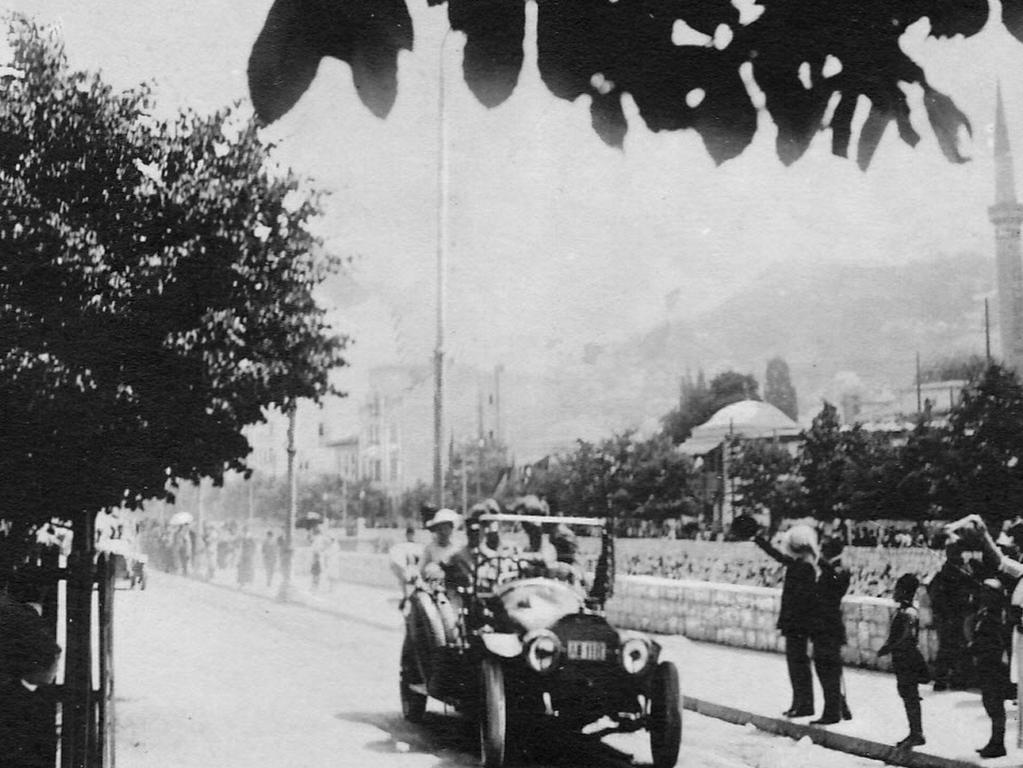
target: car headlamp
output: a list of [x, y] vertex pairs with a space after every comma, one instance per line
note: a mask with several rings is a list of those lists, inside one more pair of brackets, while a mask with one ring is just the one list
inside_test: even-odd
[[543, 629], [530, 632], [523, 640], [525, 659], [529, 667], [539, 673], [545, 673], [554, 669], [557, 665], [562, 654], [562, 645], [558, 637], [549, 630]]
[[644, 671], [650, 662], [651, 652], [649, 641], [643, 638], [636, 637], [627, 639], [622, 645], [620, 652], [620, 661], [623, 668], [628, 674], [638, 674]]

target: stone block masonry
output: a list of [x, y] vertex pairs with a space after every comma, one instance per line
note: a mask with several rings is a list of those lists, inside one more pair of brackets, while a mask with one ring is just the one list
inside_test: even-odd
[[[661, 634], [682, 634], [690, 639], [777, 652], [783, 651], [783, 639], [775, 627], [780, 603], [780, 590], [774, 588], [678, 580], [649, 576], [617, 576], [614, 595], [606, 607], [608, 618], [615, 626]], [[876, 652], [886, 638], [895, 603], [885, 598], [847, 596], [842, 602], [848, 642], [842, 651], [845, 664], [875, 669], [890, 670], [890, 658], [878, 659]], [[350, 582], [398, 590], [396, 579], [389, 569], [386, 556], [372, 553], [345, 552], [340, 554], [342, 579]], [[928, 661], [933, 661], [937, 645], [935, 633], [930, 626], [930, 612], [925, 607], [921, 612], [920, 647]], [[303, 551], [298, 550], [295, 561], [296, 574], [307, 570]]]

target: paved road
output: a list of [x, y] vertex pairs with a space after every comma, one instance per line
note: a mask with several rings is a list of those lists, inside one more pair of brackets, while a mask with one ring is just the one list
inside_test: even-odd
[[[394, 620], [396, 605], [384, 602], [376, 609], [361, 608], [347, 617], [278, 602], [221, 587], [153, 573], [146, 592], [118, 591], [116, 605], [117, 764], [121, 768], [308, 768], [328, 767], [445, 768], [478, 765], [476, 733], [472, 725], [431, 701], [426, 723], [417, 727], [403, 722], [399, 711], [396, 664], [401, 637]], [[728, 724], [686, 712], [681, 765], [686, 768], [811, 768], [865, 768], [880, 764]], [[577, 765], [621, 768], [650, 761], [645, 735], [614, 736], [602, 745], [551, 733], [538, 735], [514, 763], [525, 768], [560, 768]]]

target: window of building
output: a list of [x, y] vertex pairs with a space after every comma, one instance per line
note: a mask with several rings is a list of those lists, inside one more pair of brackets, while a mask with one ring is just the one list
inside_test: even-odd
[[392, 452], [390, 456], [389, 478], [390, 482], [397, 482], [399, 479], [399, 458], [397, 452]]

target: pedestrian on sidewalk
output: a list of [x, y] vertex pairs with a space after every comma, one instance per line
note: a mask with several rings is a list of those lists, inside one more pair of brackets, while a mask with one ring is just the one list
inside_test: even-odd
[[824, 695], [824, 706], [821, 718], [810, 722], [816, 725], [831, 725], [851, 718], [851, 713], [843, 693], [841, 648], [847, 641], [842, 605], [842, 600], [850, 585], [851, 574], [840, 562], [845, 543], [840, 538], [832, 537], [822, 542], [817, 583], [817, 608], [811, 636], [813, 647], [813, 663]]
[[791, 707], [782, 714], [787, 717], [813, 716], [815, 712], [812, 670], [808, 650], [815, 612], [817, 575], [816, 564], [819, 558], [816, 532], [808, 525], [797, 525], [786, 531], [778, 549], [759, 534], [753, 540], [764, 552], [785, 566], [785, 572], [777, 627], [785, 638], [785, 653], [792, 694]]
[[919, 586], [919, 578], [913, 573], [904, 573], [896, 582], [893, 592], [893, 599], [898, 604], [891, 621], [888, 638], [877, 654], [879, 657], [891, 654], [893, 668], [896, 676], [897, 690], [905, 709], [909, 726], [909, 734], [895, 745], [899, 749], [907, 749], [927, 743], [922, 728], [921, 699], [918, 686], [930, 681], [931, 676], [918, 645], [919, 615], [915, 602], [915, 596]]
[[970, 663], [966, 650], [966, 622], [970, 609], [970, 600], [975, 587], [975, 582], [963, 559], [963, 545], [961, 541], [950, 541], [945, 545], [946, 560], [926, 587], [932, 608], [938, 643], [938, 647], [934, 665], [934, 692], [950, 689], [964, 689], [970, 687]]
[[1004, 741], [1006, 717], [1004, 701], [1010, 688], [1007, 657], [1006, 618], [1007, 601], [1002, 583], [997, 579], [991, 578], [984, 581], [977, 595], [978, 609], [973, 617], [968, 650], [975, 659], [984, 709], [991, 720], [991, 735], [988, 743], [977, 751], [982, 758], [1006, 756]]
[[237, 583], [239, 588], [243, 588], [251, 584], [254, 579], [254, 563], [256, 544], [246, 526], [240, 534], [239, 555], [237, 569]]
[[268, 530], [261, 546], [261, 554], [264, 566], [267, 587], [271, 587], [276, 570], [278, 558], [278, 547], [272, 530]]
[[401, 588], [403, 601], [409, 597], [419, 576], [420, 564], [423, 553], [423, 547], [416, 542], [417, 529], [410, 525], [405, 529], [405, 540], [392, 545], [388, 553], [390, 569], [397, 579]]

